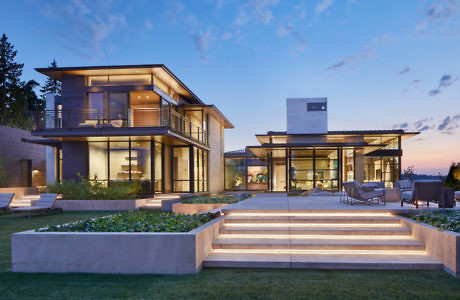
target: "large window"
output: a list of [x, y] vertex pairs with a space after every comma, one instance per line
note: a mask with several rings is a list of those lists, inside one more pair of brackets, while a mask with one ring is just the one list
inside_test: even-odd
[[188, 147], [173, 147], [173, 167], [174, 189], [175, 192], [190, 192], [190, 156]]
[[350, 181], [354, 180], [354, 150], [352, 149], [343, 149], [343, 182]]
[[320, 188], [324, 190], [338, 190], [338, 151], [335, 149], [332, 150], [315, 150], [315, 187]]
[[162, 181], [163, 173], [162, 156], [163, 148], [162, 150], [162, 145], [159, 143], [155, 143], [154, 148], [155, 146], [154, 159], [155, 173], [154, 171], [155, 180], [154, 184], [155, 192], [163, 192]]
[[194, 150], [194, 191], [196, 192], [200, 192], [207, 191], [207, 162], [205, 165], [205, 160], [207, 160], [207, 156], [205, 156], [206, 151], [203, 150], [195, 147]]
[[314, 155], [313, 150], [291, 150], [290, 178], [291, 183], [291, 190], [306, 190], [313, 189], [314, 185], [314, 168], [313, 164], [314, 160]]
[[247, 190], [268, 190], [268, 169], [266, 161], [257, 159], [247, 158]]
[[395, 156], [382, 157], [378, 156], [374, 156], [372, 157], [365, 157], [364, 160], [365, 182], [382, 181], [384, 182], [386, 187], [393, 187], [393, 182], [398, 180], [400, 171], [399, 168], [399, 157]]
[[108, 75], [96, 76], [88, 76], [88, 86], [109, 86], [118, 85], [122, 86], [135, 85], [152, 85], [152, 76], [149, 74], [141, 74], [139, 75], [112, 75], [106, 76]]
[[225, 158], [225, 190], [246, 190], [246, 159], [242, 158]]
[[106, 182], [108, 179], [108, 167], [107, 163], [108, 159], [108, 153], [107, 142], [88, 142], [89, 156], [89, 180], [101, 180]]

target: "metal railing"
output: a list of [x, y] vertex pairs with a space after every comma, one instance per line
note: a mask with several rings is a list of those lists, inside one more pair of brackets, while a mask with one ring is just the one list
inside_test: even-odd
[[55, 110], [35, 111], [32, 115], [32, 131], [39, 131], [54, 130], [85, 129], [118, 128], [149, 127], [166, 127], [179, 134], [202, 144], [207, 145], [207, 132], [177, 112], [167, 108], [131, 108], [129, 109], [84, 109], [62, 110]]

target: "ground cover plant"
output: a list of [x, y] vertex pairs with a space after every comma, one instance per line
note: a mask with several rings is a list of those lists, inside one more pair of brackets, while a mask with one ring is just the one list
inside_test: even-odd
[[418, 222], [422, 222], [436, 227], [442, 230], [448, 230], [460, 233], [460, 211], [439, 210], [441, 211], [426, 212], [412, 213], [408, 216], [412, 219]]
[[189, 204], [232, 204], [237, 203], [250, 197], [252, 196], [248, 193], [243, 193], [245, 194], [233, 195], [223, 195], [207, 196], [203, 196], [193, 197], [186, 199], [183, 200], [182, 203]]
[[32, 274], [11, 272], [11, 234], [52, 224], [57, 224], [112, 214], [112, 212], [82, 212], [74, 211], [61, 214], [37, 215], [29, 219], [24, 215], [0, 215], [0, 299], [7, 299], [179, 299], [309, 299], [460, 299], [460, 281], [442, 271], [372, 271], [350, 270], [294, 270], [272, 269], [204, 269], [197, 275], [144, 275], [74, 274]]
[[137, 182], [124, 182], [109, 186], [106, 186], [104, 182], [98, 181], [96, 176], [91, 180], [84, 178], [78, 173], [79, 179], [78, 181], [72, 180], [64, 180], [60, 183], [48, 186], [48, 192], [53, 193], [61, 194], [63, 200], [124, 200], [135, 199], [141, 188], [140, 184]]
[[43, 228], [36, 229], [37, 232], [187, 232], [196, 228], [208, 222], [217, 216], [211, 213], [188, 215], [169, 213], [154, 213], [147, 211], [129, 211], [102, 217], [90, 218], [66, 224], [54, 225]]

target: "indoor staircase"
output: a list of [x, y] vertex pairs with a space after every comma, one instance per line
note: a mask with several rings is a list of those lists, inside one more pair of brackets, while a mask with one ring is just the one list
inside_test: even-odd
[[329, 269], [382, 269], [405, 270], [426, 270], [441, 269], [443, 265], [426, 255], [424, 244], [414, 239], [409, 230], [401, 226], [400, 218], [385, 212], [358, 212], [342, 211], [320, 212], [276, 212], [272, 213], [265, 211], [239, 212], [225, 212], [224, 226], [220, 228], [220, 235], [213, 243], [212, 253], [204, 260], [204, 267], [272, 268], [306, 268]]

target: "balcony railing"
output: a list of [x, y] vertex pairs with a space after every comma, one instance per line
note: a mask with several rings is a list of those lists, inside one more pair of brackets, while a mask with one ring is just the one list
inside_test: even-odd
[[180, 114], [168, 108], [132, 108], [128, 109], [89, 109], [67, 110], [57, 110], [35, 111], [32, 116], [32, 130], [37, 131], [78, 129], [127, 128], [165, 127], [183, 136], [191, 139], [202, 144], [207, 145], [207, 132]]

